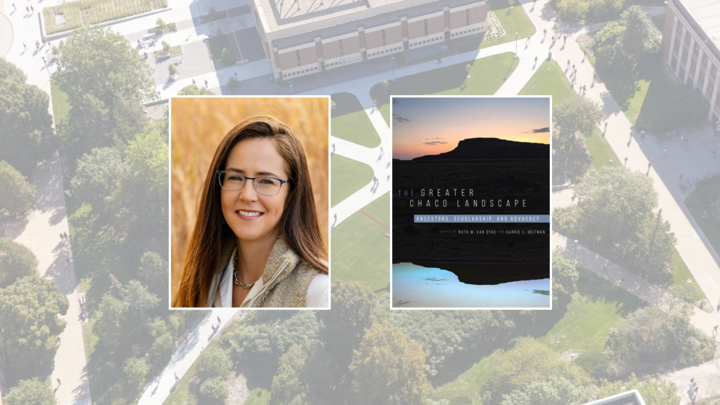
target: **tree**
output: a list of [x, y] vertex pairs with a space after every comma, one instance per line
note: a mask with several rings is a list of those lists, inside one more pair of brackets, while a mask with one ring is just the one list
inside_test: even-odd
[[172, 78], [173, 77], [178, 73], [178, 71], [174, 64], [169, 64], [168, 67], [169, 76]]
[[66, 315], [69, 305], [68, 299], [57, 291], [57, 287], [54, 281], [35, 275], [20, 278], [12, 285], [4, 289], [0, 289], [0, 324], [3, 328], [3, 335], [8, 365], [17, 375], [21, 375], [32, 369], [49, 363], [54, 357], [57, 350], [57, 337], [65, 328], [66, 322], [57, 315]]
[[306, 366], [308, 362], [309, 354], [315, 352], [311, 347], [311, 342], [305, 342], [307, 343], [294, 345], [285, 353], [280, 358], [277, 372], [272, 380], [271, 393], [272, 403], [281, 404], [287, 404], [292, 402], [299, 403], [303, 403], [307, 402], [307, 395], [311, 388], [308, 382], [307, 373], [309, 371]]
[[51, 386], [46, 382], [40, 381], [36, 378], [24, 380], [19, 382], [16, 386], [12, 387], [4, 398], [4, 403], [7, 405], [55, 405], [56, 401]]
[[639, 5], [633, 5], [626, 10], [622, 15], [622, 23], [626, 28], [621, 38], [620, 43], [625, 54], [629, 55], [635, 64], [646, 55], [658, 52], [660, 44], [660, 40], [650, 20], [645, 14]]
[[205, 381], [201, 384], [199, 392], [199, 398], [203, 404], [214, 405], [224, 404], [229, 392], [227, 385], [222, 378], [216, 377]]
[[240, 82], [236, 78], [232, 77], [228, 80], [227, 85], [228, 89], [232, 91], [237, 91], [240, 87]]
[[514, 391], [510, 394], [504, 396], [501, 405], [524, 405], [531, 404], [535, 405], [576, 404], [580, 404], [583, 398], [583, 391], [582, 387], [576, 387], [569, 381], [563, 377], [551, 376], [547, 376], [546, 378], [532, 382], [527, 386]]
[[[48, 155], [55, 149], [55, 136], [52, 127], [52, 118], [48, 112], [49, 108], [49, 98], [47, 94], [36, 86], [27, 84], [25, 74], [12, 64], [0, 58], [0, 114], [0, 125], [2, 129], [0, 153], [0, 160], [4, 160], [28, 176], [39, 160]], [[0, 190], [6, 190], [0, 184]]]
[[590, 157], [586, 150], [584, 137], [590, 137], [597, 124], [604, 115], [595, 102], [583, 97], [576, 97], [553, 108], [554, 134], [553, 153], [553, 173], [554, 181], [559, 182], [569, 180], [573, 181], [584, 175], [591, 163]]
[[232, 364], [226, 352], [217, 346], [210, 346], [201, 353], [200, 357], [197, 362], [196, 374], [202, 381], [217, 377], [223, 379], [223, 380], [229, 376]]
[[123, 367], [123, 371], [127, 381], [128, 385], [135, 389], [144, 381], [150, 369], [147, 358], [130, 357], [126, 359]]
[[200, 87], [194, 84], [191, 84], [181, 89], [178, 93], [180, 95], [216, 95], [212, 91], [203, 87]]
[[112, 225], [119, 233], [125, 235], [137, 246], [137, 250], [142, 251], [150, 240], [154, 238], [164, 238], [168, 227], [167, 201], [168, 195], [168, 174], [167, 155], [168, 141], [166, 129], [160, 123], [147, 128], [130, 142], [124, 152], [123, 160], [129, 169], [119, 179], [111, 197], [108, 201], [108, 207], [113, 214]]
[[557, 10], [562, 19], [568, 21], [578, 21], [584, 19], [588, 11], [589, 7], [589, 2], [581, 0], [558, 0], [556, 3]]
[[128, 168], [122, 158], [121, 152], [115, 148], [108, 147], [94, 149], [77, 161], [77, 167], [75, 174], [70, 183], [70, 194], [78, 200], [88, 203], [92, 206], [95, 213], [102, 214], [107, 213], [109, 199], [115, 191], [118, 183], [118, 179], [125, 176]]
[[109, 294], [105, 294], [95, 313], [96, 321], [93, 327], [95, 332], [99, 338], [100, 344], [112, 351], [118, 348], [126, 335], [125, 325], [128, 314], [128, 304], [116, 298]]
[[35, 187], [28, 183], [21, 173], [13, 168], [11, 165], [4, 161], [0, 161], [0, 190], [4, 191], [0, 194], [0, 220], [15, 219], [24, 215], [30, 210], [35, 199]]
[[679, 307], [669, 313], [662, 312], [654, 307], [646, 307], [638, 310], [619, 321], [615, 328], [611, 329], [606, 344], [605, 351], [610, 359], [614, 361], [620, 373], [630, 370], [633, 364], [641, 363], [659, 363], [675, 361], [683, 365], [700, 363], [712, 359], [715, 348], [715, 343], [714, 339], [703, 334], [689, 323], [689, 314], [684, 307]]
[[0, 288], [4, 288], [14, 283], [17, 279], [36, 274], [38, 265], [37, 259], [33, 252], [25, 246], [7, 238], [0, 238]]
[[335, 282], [332, 288], [333, 296], [332, 311], [321, 311], [317, 315], [321, 325], [318, 337], [324, 345], [324, 349], [319, 352], [316, 361], [322, 368], [328, 370], [322, 376], [318, 376], [319, 381], [314, 381], [313, 386], [331, 387], [338, 391], [337, 395], [343, 396], [348, 388], [349, 379], [346, 378], [349, 364], [351, 364], [353, 352], [359, 345], [364, 335], [365, 329], [370, 326], [372, 319], [372, 311], [375, 304], [374, 295], [370, 290], [354, 282]]
[[158, 18], [156, 21], [156, 27], [157, 25], [156, 34], [163, 34], [167, 28], [167, 25], [162, 18]]
[[141, 130], [148, 123], [139, 103], [156, 97], [150, 67], [137, 57], [137, 50], [132, 47], [124, 37], [107, 29], [81, 29], [73, 32], [59, 48], [57, 79], [61, 89], [67, 93], [71, 108], [67, 121], [59, 124], [59, 131], [67, 150], [86, 152], [96, 147], [110, 146], [112, 141], [126, 141]]
[[123, 299], [127, 305], [129, 313], [133, 315], [128, 319], [130, 328], [128, 329], [137, 330], [145, 330], [147, 321], [150, 319], [151, 311], [160, 303], [160, 298], [147, 290], [149, 289], [136, 280], [130, 280], [125, 287], [125, 295]]
[[162, 297], [162, 294], [167, 294], [168, 282], [168, 263], [164, 260], [156, 252], [146, 252], [141, 259], [141, 264], [138, 270], [138, 276], [142, 284], [146, 285], [149, 291], [157, 295]]
[[445, 366], [466, 357], [470, 354], [487, 346], [491, 346], [507, 341], [517, 328], [516, 323], [503, 312], [477, 311], [392, 311], [389, 316], [389, 321], [411, 338], [421, 344], [424, 351], [428, 354], [426, 368], [427, 375], [431, 380], [436, 377], [443, 378], [442, 372]]
[[382, 321], [375, 323], [367, 330], [358, 350], [354, 351], [353, 358], [350, 369], [354, 374], [352, 385], [358, 404], [415, 404], [420, 403], [433, 391], [424, 371], [425, 355], [420, 344], [412, 340], [398, 329], [386, 322]]
[[170, 44], [168, 42], [164, 41], [162, 41], [162, 44], [163, 52], [169, 55], [172, 48]]
[[73, 32], [59, 48], [60, 52], [57, 62], [60, 73], [57, 78], [61, 88], [68, 94], [68, 98], [73, 108], [76, 101], [85, 94], [92, 94], [105, 105], [112, 106], [118, 93], [137, 101], [143, 101], [151, 98], [155, 95], [150, 67], [137, 57], [137, 52], [123, 36], [108, 29], [81, 29]]
[[546, 346], [530, 338], [523, 337], [517, 339], [514, 347], [506, 352], [498, 351], [493, 354], [495, 367], [492, 375], [484, 387], [482, 397], [483, 403], [494, 404], [501, 403], [504, 395], [510, 395], [515, 391], [524, 389], [534, 382], [544, 379], [550, 376], [567, 380], [575, 387], [582, 387], [589, 383], [590, 379], [583, 370], [573, 364], [561, 359]]
[[571, 260], [559, 255], [554, 255], [552, 264], [553, 278], [553, 308], [559, 308], [559, 306], [566, 305], [571, 299], [572, 294], [577, 290], [575, 285], [579, 278], [579, 275], [575, 265], [573, 264]]
[[582, 234], [591, 240], [605, 246], [613, 246], [624, 243], [636, 235], [639, 227], [657, 204], [658, 196], [652, 185], [652, 180], [639, 172], [633, 172], [621, 167], [611, 167], [605, 166], [601, 170], [591, 172], [589, 176], [576, 187], [576, 195], [578, 199], [579, 221]]

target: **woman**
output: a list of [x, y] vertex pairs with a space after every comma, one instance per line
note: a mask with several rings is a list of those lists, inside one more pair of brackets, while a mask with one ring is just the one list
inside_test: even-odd
[[307, 163], [302, 146], [289, 127], [275, 118], [259, 115], [248, 118], [229, 131], [217, 149], [204, 183], [197, 219], [186, 250], [178, 292], [173, 303], [175, 307], [329, 307], [329, 289], [327, 252], [321, 237]]

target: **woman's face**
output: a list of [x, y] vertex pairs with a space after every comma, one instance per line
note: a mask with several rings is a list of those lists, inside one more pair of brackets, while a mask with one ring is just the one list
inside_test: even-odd
[[[221, 201], [223, 216], [239, 241], [275, 241], [280, 235], [280, 222], [289, 190], [288, 184], [282, 184], [279, 193], [273, 196], [264, 195], [257, 192], [253, 184], [253, 180], [247, 179], [241, 190], [235, 191], [221, 188]], [[235, 172], [248, 177], [271, 177], [283, 180], [288, 180], [288, 176], [285, 161], [276, 149], [275, 141], [265, 138], [251, 138], [240, 141], [233, 147], [228, 156], [224, 170]], [[225, 174], [227, 180], [230, 174]]]

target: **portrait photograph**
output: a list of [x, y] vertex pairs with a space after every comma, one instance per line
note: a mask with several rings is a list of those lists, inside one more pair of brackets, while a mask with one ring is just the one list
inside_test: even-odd
[[171, 308], [330, 308], [330, 292], [328, 210], [329, 186], [328, 144], [329, 134], [329, 97], [173, 97], [170, 102], [170, 189], [171, 209], [170, 213], [171, 253], [170, 296]]

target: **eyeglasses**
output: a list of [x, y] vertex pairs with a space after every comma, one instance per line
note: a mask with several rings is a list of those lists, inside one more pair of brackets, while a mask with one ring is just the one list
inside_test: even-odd
[[235, 172], [219, 170], [217, 172], [220, 184], [223, 189], [234, 191], [241, 190], [244, 186], [247, 179], [252, 180], [255, 189], [257, 193], [267, 196], [274, 196], [279, 193], [283, 184], [288, 182], [291, 180], [283, 180], [271, 177], [258, 177], [252, 178]]

